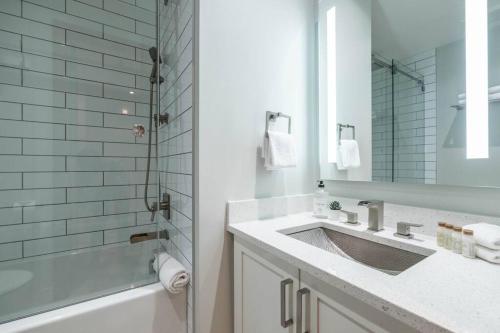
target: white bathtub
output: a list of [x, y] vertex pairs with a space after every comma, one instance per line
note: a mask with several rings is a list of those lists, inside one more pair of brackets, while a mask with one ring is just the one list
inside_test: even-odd
[[[54, 310], [16, 320], [0, 325], [0, 333], [93, 333], [98, 332], [121, 333], [186, 333], [186, 294], [170, 295], [156, 282], [156, 277], [149, 272], [149, 265], [153, 244], [142, 244], [138, 246], [120, 246], [60, 255], [35, 258], [0, 265], [0, 275], [3, 274], [3, 283], [0, 287], [0, 315], [4, 320], [44, 311], [51, 308], [60, 308]], [[13, 275], [21, 278], [10, 279]], [[68, 303], [80, 303], [67, 306]], [[86, 301], [81, 300], [96, 298]]]

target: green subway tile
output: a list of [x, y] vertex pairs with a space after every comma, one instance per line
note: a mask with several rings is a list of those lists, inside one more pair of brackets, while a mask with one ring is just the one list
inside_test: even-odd
[[17, 259], [22, 258], [22, 242], [15, 242], [17, 243], [0, 244], [0, 261], [3, 261]]
[[81, 233], [101, 230], [105, 230], [126, 227], [134, 226], [136, 222], [136, 218], [135, 214], [121, 214], [119, 215], [114, 215], [94, 217], [68, 220], [68, 234]]
[[56, 220], [86, 217], [102, 215], [103, 211], [102, 202], [87, 202], [85, 203], [57, 204], [58, 205], [31, 206], [24, 207], [24, 223], [38, 222]]
[[71, 94], [67, 94], [67, 107], [73, 109], [87, 110], [94, 111], [98, 111], [108, 113], [127, 113], [131, 115], [135, 114], [135, 106], [133, 102], [113, 100], [109, 99], [81, 95]]
[[77, 17], [47, 8], [24, 2], [23, 5], [23, 17], [62, 28], [80, 32], [100, 37], [102, 36], [102, 24], [97, 23], [89, 20]]
[[30, 122], [22, 121], [2, 120], [0, 123], [0, 132], [2, 136], [14, 137], [33, 138], [58, 139], [64, 139], [65, 135], [65, 130], [64, 125], [60, 125], [43, 123]]
[[92, 18], [92, 20], [111, 26], [130, 31], [135, 31], [135, 23], [132, 19], [107, 11], [74, 1], [70, 0], [67, 0], [67, 12], [74, 15], [86, 18]]
[[[29, 121], [43, 122], [61, 124], [75, 124], [79, 125], [102, 126], [103, 124], [103, 118], [101, 113], [77, 110], [31, 105], [23, 105], [23, 119]], [[1, 102], [0, 107], [1, 109]]]
[[24, 243], [24, 256], [27, 257], [38, 255], [74, 250], [78, 249], [98, 246], [103, 244], [103, 232], [93, 232], [95, 233], [90, 233], [49, 238], [26, 241]]
[[56, 42], [63, 43], [65, 42], [65, 33], [64, 29], [41, 23], [36, 22], [29, 20], [2, 13], [0, 13], [0, 29], [7, 31], [29, 36], [36, 37]]
[[41, 173], [36, 172], [32, 173], [27, 173], [23, 174], [23, 181], [24, 189], [35, 188], [47, 188], [70, 187], [95, 186], [101, 186], [103, 183], [103, 177], [102, 173], [94, 172], [53, 172]]
[[103, 88], [101, 83], [86, 80], [82, 80], [68, 77], [43, 73], [28, 71], [23, 71], [23, 86], [36, 88], [47, 89], [55, 91], [69, 92], [97, 96], [102, 96], [103, 92]]
[[134, 170], [135, 166], [135, 162], [133, 158], [104, 157], [67, 157], [67, 169], [70, 171], [130, 171]]
[[111, 200], [128, 199], [135, 198], [135, 186], [103, 186], [105, 187], [83, 188], [67, 188], [68, 196], [68, 202], [81, 202], [94, 201]]
[[4, 225], [17, 224], [22, 223], [22, 207], [18, 207], [14, 208], [6, 208], [0, 209], [0, 225]]
[[32, 104], [51, 106], [63, 107], [65, 103], [64, 93], [38, 89], [22, 87], [0, 84], [0, 101], [7, 102], [12, 102]]
[[6, 155], [21, 154], [21, 139], [9, 138], [0, 138], [0, 155]]
[[22, 45], [23, 43], [23, 51], [49, 57], [81, 63], [97, 66], [102, 66], [102, 55], [98, 53], [86, 50], [44, 40], [23, 36]]
[[102, 144], [95, 142], [79, 142], [55, 140], [37, 140], [25, 139], [23, 142], [23, 154], [28, 155], [52, 155], [75, 156], [98, 156], [102, 155]]
[[29, 156], [7, 155], [0, 155], [0, 172], [24, 172], [47, 171], [64, 171], [65, 167], [65, 157], [39, 156]]
[[0, 226], [0, 243], [5, 243], [39, 238], [52, 237], [66, 234], [66, 221], [52, 221], [50, 222], [35, 223], [29, 224], [24, 224], [4, 226]]

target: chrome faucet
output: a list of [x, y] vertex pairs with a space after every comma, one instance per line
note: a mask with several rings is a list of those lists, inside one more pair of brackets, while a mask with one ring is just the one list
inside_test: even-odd
[[369, 211], [368, 222], [368, 230], [376, 231], [380, 231], [384, 229], [383, 227], [384, 221], [384, 202], [380, 200], [366, 200], [358, 202], [358, 206], [367, 207]]

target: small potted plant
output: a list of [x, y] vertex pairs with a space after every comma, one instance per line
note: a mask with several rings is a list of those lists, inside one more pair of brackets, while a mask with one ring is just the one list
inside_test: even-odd
[[338, 221], [339, 219], [340, 211], [342, 208], [342, 207], [339, 201], [333, 201], [329, 203], [330, 212], [329, 217], [331, 220]]

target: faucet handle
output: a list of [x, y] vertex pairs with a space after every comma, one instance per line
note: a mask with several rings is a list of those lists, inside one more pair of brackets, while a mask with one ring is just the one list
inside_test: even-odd
[[394, 235], [398, 237], [401, 237], [410, 239], [414, 237], [414, 236], [411, 232], [411, 227], [423, 227], [423, 224], [419, 224], [406, 222], [398, 222], [397, 225], [397, 231]]
[[344, 210], [340, 210], [340, 212], [346, 214], [347, 218], [347, 221], [345, 222], [352, 224], [358, 224], [358, 215], [356, 212], [352, 212]]

